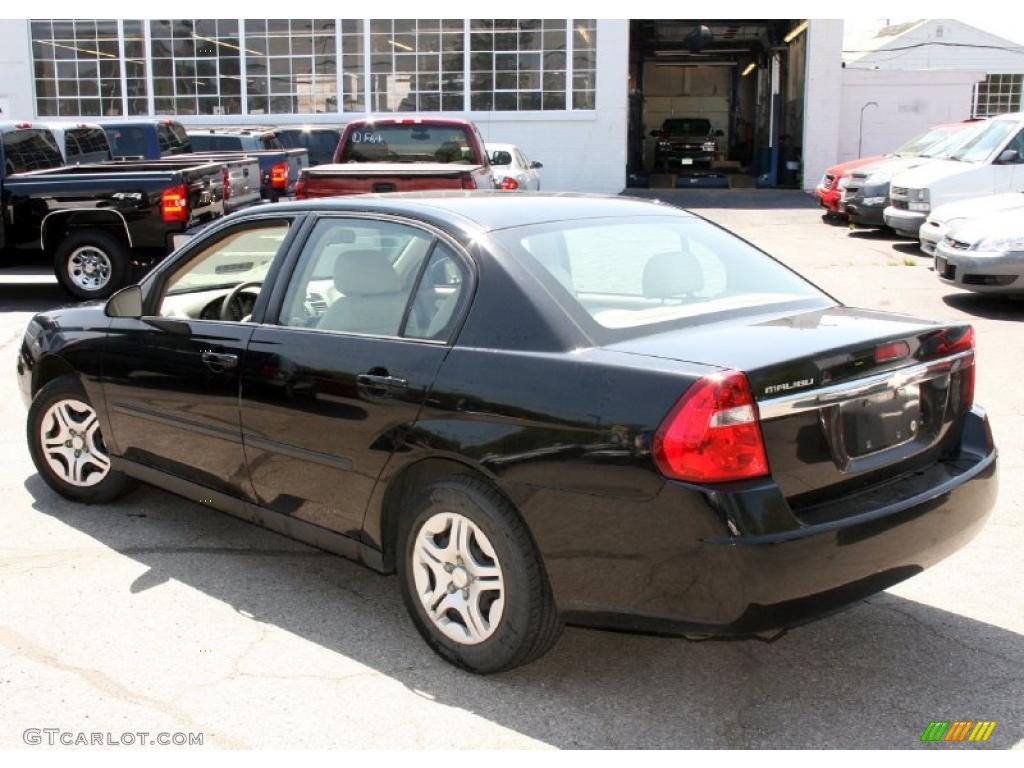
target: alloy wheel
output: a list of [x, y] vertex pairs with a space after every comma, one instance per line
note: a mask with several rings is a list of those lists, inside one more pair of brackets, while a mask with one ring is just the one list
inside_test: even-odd
[[69, 277], [76, 286], [86, 291], [96, 291], [105, 287], [111, 278], [113, 268], [109, 257], [105, 252], [93, 246], [87, 246], [78, 247], [69, 255], [67, 272]]

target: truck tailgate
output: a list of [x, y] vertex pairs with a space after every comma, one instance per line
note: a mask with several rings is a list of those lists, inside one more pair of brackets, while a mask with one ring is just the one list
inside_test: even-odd
[[346, 163], [318, 166], [306, 169], [304, 175], [306, 182], [305, 196], [309, 198], [353, 194], [399, 192], [429, 190], [463, 189], [463, 180], [482, 168], [482, 166], [450, 163]]

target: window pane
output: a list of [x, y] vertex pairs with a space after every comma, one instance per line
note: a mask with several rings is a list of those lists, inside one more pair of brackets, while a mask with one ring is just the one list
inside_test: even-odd
[[416, 277], [429, 250], [432, 239], [423, 231], [398, 224], [329, 218], [317, 223], [301, 255], [284, 301], [280, 322], [287, 326], [316, 328], [344, 333], [395, 336], [399, 334]]

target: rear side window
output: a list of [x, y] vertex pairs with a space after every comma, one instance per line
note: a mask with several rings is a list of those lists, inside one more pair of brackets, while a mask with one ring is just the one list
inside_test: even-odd
[[102, 129], [96, 128], [78, 128], [65, 130], [65, 147], [68, 164], [83, 164], [103, 161], [109, 159], [110, 151], [106, 135]]
[[41, 129], [23, 129], [3, 133], [3, 144], [5, 168], [6, 174], [61, 167], [64, 163], [64, 159], [50, 131]]
[[511, 252], [534, 270], [575, 315], [581, 309], [601, 328], [619, 330], [672, 322], [692, 322], [705, 315], [763, 308], [806, 299], [829, 299], [813, 286], [766, 255], [719, 228], [695, 218], [665, 216], [630, 219], [597, 219], [498, 231], [494, 236]]
[[445, 339], [456, 316], [465, 281], [459, 259], [429, 234], [416, 228], [391, 222], [339, 218], [320, 220], [310, 235], [289, 285], [280, 319], [281, 325], [352, 334], [427, 339]]
[[341, 158], [341, 162], [428, 162], [470, 164], [475, 162], [474, 154], [467, 130], [461, 126], [436, 126], [417, 124], [376, 126], [369, 123], [355, 127], [347, 137]]
[[147, 158], [147, 127], [141, 126], [130, 126], [110, 127], [104, 128], [113, 157], [134, 157]]

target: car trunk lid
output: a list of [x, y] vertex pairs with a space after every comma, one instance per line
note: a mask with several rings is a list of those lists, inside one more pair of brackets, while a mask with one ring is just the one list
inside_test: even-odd
[[961, 387], [970, 384], [962, 378], [968, 355], [954, 345], [970, 327], [962, 324], [943, 325], [894, 314], [840, 307], [805, 312], [764, 314], [705, 324], [611, 344], [612, 349], [636, 354], [710, 364], [745, 373], [757, 404], [771, 473], [786, 495], [796, 504], [820, 502], [899, 468], [908, 470], [940, 451], [953, 423], [963, 415]]

